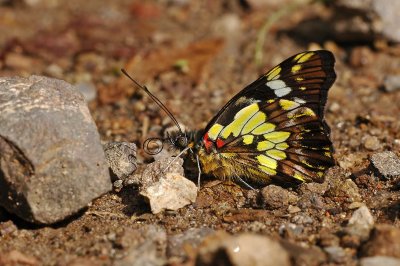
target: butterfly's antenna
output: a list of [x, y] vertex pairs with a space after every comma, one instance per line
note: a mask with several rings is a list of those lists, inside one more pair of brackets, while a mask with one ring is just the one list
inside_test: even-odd
[[181, 134], [182, 133], [183, 135], [183, 132], [178, 122], [174, 116], [173, 115], [161, 101], [149, 91], [147, 87], [140, 84], [135, 80], [127, 73], [125, 69], [121, 69], [122, 73], [128, 77], [134, 84], [148, 94], [153, 101], [169, 116], [177, 127]]

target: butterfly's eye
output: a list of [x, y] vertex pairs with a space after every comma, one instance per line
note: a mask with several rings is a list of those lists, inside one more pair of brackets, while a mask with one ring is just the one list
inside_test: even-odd
[[176, 141], [177, 145], [180, 147], [186, 147], [188, 143], [187, 137], [185, 136], [179, 136]]

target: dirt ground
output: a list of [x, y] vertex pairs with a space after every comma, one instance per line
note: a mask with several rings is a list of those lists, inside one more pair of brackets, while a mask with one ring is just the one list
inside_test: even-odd
[[[350, 179], [357, 185], [358, 195], [324, 193], [319, 198], [324, 208], [301, 207], [310, 200], [304, 197], [307, 187], [287, 189], [298, 197], [297, 205], [303, 210], [299, 213], [311, 218], [311, 223], [304, 222], [302, 233], [282, 232], [282, 225], [292, 221], [299, 212], [289, 213], [286, 206], [266, 208], [252, 201], [252, 192], [235, 184], [216, 183], [211, 178], [203, 180], [203, 186], [195, 204], [176, 211], [153, 215], [134, 187], [125, 187], [119, 192], [111, 192], [97, 199], [85, 210], [64, 222], [51, 226], [34, 226], [0, 210], [0, 225], [7, 234], [0, 236], [0, 254], [18, 251], [21, 265], [109, 265], [124, 258], [134, 244], [124, 242], [126, 234], [147, 225], [162, 226], [170, 237], [194, 228], [208, 228], [236, 234], [240, 232], [252, 232], [296, 244], [321, 248], [337, 243], [345, 251], [344, 260], [322, 260], [321, 265], [355, 265], [362, 254], [362, 241], [349, 239], [341, 234], [342, 227], [349, 219], [358, 203], [364, 204], [370, 209], [376, 224], [389, 224], [399, 229], [400, 198], [397, 182], [380, 179], [369, 168], [369, 158], [372, 154], [388, 150], [400, 155], [400, 90], [388, 92], [383, 89], [384, 79], [387, 75], [400, 75], [400, 45], [378, 39], [368, 42], [339, 42], [327, 33], [304, 29], [304, 22], [321, 23], [332, 17], [332, 9], [318, 2], [300, 5], [293, 9], [290, 1], [250, 1], [253, 5], [247, 6], [244, 1], [197, 1], [175, 0], [149, 1], [122, 0], [118, 1], [59, 1], [55, 0], [25, 1], [0, 1], [0, 76], [28, 76], [34, 74], [59, 78], [74, 84], [92, 84], [96, 89], [96, 96], [89, 105], [103, 141], [133, 141], [139, 146], [148, 137], [160, 136], [165, 128], [172, 126], [171, 121], [148, 96], [131, 85], [118, 69], [124, 67], [140, 82], [147, 85], [187, 129], [203, 128], [216, 112], [240, 89], [289, 56], [308, 49], [329, 49], [335, 54], [337, 79], [330, 91], [326, 111], [326, 119], [331, 128], [337, 166], [329, 174], [339, 180]], [[172, 265], [194, 265], [196, 249], [185, 249], [179, 257], [174, 250], [167, 252], [166, 263]], [[139, 150], [138, 160], [142, 164], [151, 161], [151, 157]], [[279, 12], [283, 13], [264, 32], [262, 28]], [[258, 35], [266, 36], [264, 42], [259, 42]], [[263, 56], [256, 60], [256, 51]]]

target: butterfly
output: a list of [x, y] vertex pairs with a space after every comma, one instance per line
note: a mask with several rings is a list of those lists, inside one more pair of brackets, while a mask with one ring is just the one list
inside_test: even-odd
[[171, 118], [180, 130], [163, 140], [182, 152], [178, 155], [186, 154], [188, 159], [198, 164], [199, 173], [210, 175], [222, 180], [230, 180], [246, 182], [261, 185], [266, 185], [273, 182], [288, 185], [298, 184], [311, 181], [322, 182], [325, 170], [335, 164], [332, 143], [330, 139], [330, 130], [324, 119], [324, 109], [327, 99], [328, 91], [336, 79], [334, 68], [335, 59], [331, 52], [324, 50], [303, 52], [290, 57], [247, 86], [232, 98], [211, 120], [204, 130], [185, 132], [167, 108], [145, 87], [141, 86]]

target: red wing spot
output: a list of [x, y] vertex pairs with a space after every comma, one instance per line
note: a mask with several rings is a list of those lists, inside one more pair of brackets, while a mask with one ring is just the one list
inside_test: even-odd
[[206, 151], [210, 151], [211, 148], [213, 144], [211, 140], [209, 139], [208, 132], [204, 135], [203, 140], [205, 146], [206, 150]]
[[218, 138], [216, 142], [217, 146], [217, 148], [222, 148], [220, 147], [224, 146], [225, 142], [224, 144], [224, 140], [223, 142], [222, 140]]

